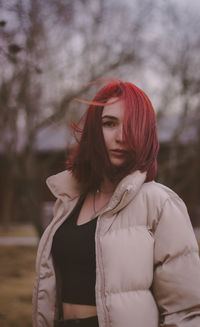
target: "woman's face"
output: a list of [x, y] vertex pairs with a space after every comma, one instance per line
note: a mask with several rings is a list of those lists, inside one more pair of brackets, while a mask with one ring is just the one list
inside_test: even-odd
[[[110, 105], [105, 105], [102, 114], [102, 128], [105, 144], [111, 164], [118, 167], [124, 164], [126, 160], [128, 155], [122, 136], [123, 128], [124, 106], [123, 101], [119, 101], [115, 103]], [[117, 98], [111, 98], [107, 103], [113, 102]]]

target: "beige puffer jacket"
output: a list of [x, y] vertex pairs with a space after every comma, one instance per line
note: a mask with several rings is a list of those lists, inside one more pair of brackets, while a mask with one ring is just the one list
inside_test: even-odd
[[[96, 301], [99, 323], [100, 327], [200, 327], [200, 263], [197, 244], [185, 206], [181, 199], [170, 189], [155, 182], [144, 183], [146, 175], [138, 171], [127, 176], [120, 182], [103, 214], [98, 218], [95, 238], [96, 246]], [[36, 264], [37, 274], [33, 297], [33, 327], [53, 327], [53, 321], [56, 316], [56, 284], [55, 273], [51, 253], [52, 239], [57, 228], [62, 224], [76, 204], [80, 195], [78, 186], [74, 179], [67, 170], [47, 179], [48, 186], [57, 199], [54, 210], [54, 218], [45, 231], [39, 245]]]

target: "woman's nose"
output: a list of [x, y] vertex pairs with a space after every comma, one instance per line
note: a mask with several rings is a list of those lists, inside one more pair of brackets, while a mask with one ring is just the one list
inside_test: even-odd
[[123, 126], [121, 125], [117, 128], [115, 136], [116, 141], [121, 143], [122, 141], [123, 143]]

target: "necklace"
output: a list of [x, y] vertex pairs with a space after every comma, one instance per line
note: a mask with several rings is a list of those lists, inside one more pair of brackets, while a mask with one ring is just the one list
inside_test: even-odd
[[113, 190], [108, 192], [103, 191], [99, 189], [97, 189], [96, 192], [97, 193], [109, 194], [113, 193]]

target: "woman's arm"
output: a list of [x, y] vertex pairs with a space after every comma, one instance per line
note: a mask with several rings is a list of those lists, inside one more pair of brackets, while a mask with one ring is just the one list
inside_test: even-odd
[[200, 326], [200, 263], [198, 247], [186, 208], [183, 202], [177, 195], [169, 199], [165, 202], [155, 233], [155, 266], [153, 286], [153, 291], [160, 313], [161, 322], [159, 326], [166, 327], [196, 327]]

